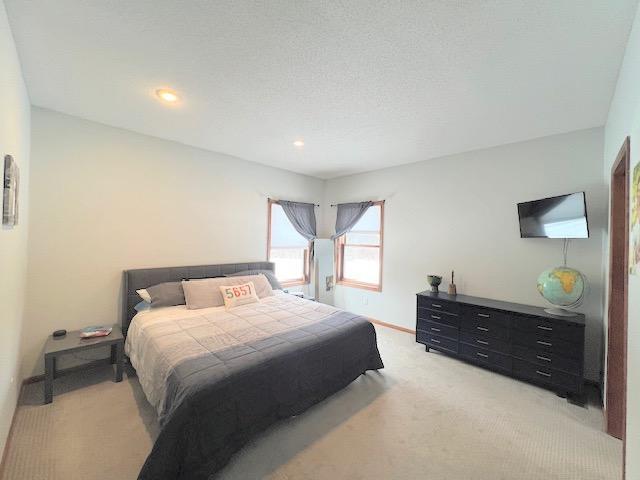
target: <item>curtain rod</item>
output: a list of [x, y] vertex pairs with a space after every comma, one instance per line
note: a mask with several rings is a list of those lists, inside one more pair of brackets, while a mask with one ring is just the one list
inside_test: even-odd
[[[294, 202], [297, 203], [301, 203], [305, 204], [314, 205], [315, 207], [319, 207], [322, 205], [308, 202]], [[274, 199], [267, 197], [269, 201], [276, 203], [277, 203], [281, 200]], [[375, 201], [371, 200], [372, 203], [385, 203], [385, 200], [381, 200]], [[331, 204], [330, 207], [336, 207], [340, 204]]]
[[[304, 204], [313, 205], [316, 207], [320, 207], [320, 204], [318, 204], [307, 202], [294, 202], [296, 203], [300, 203]], [[278, 203], [280, 200], [270, 198], [269, 196], [268, 199], [268, 200], [275, 203]]]
[[[369, 202], [376, 203], [385, 203], [385, 200], [372, 201], [372, 200]], [[331, 204], [330, 207], [336, 207], [340, 204]]]

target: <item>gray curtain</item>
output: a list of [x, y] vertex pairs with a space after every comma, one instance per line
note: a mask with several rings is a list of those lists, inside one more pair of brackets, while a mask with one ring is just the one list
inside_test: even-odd
[[351, 230], [356, 223], [360, 220], [369, 207], [373, 205], [373, 201], [369, 201], [365, 202], [340, 204], [337, 205], [337, 214], [335, 232], [331, 239], [335, 239]]
[[286, 201], [279, 201], [278, 203], [283, 209], [286, 215], [298, 233], [308, 240], [312, 241], [317, 237], [316, 228], [316, 220], [314, 204]]

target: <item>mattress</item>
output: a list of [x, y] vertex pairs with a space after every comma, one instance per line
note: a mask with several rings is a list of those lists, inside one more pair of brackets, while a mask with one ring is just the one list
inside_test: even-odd
[[125, 348], [147, 398], [157, 411], [161, 430], [154, 446], [140, 474], [140, 479], [191, 479], [208, 478], [225, 464], [233, 453], [243, 446], [252, 435], [280, 419], [295, 415], [347, 385], [365, 371], [383, 368], [376, 341], [375, 329], [366, 318], [280, 292], [273, 296], [264, 298], [260, 302], [227, 310], [223, 307], [189, 310], [182, 306], [150, 310], [136, 314], [129, 328]]

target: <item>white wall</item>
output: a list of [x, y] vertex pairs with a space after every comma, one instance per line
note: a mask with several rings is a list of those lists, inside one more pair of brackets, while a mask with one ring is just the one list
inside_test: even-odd
[[266, 260], [267, 197], [316, 202], [322, 200], [323, 184], [321, 180], [162, 140], [40, 109], [32, 110], [33, 132], [32, 152], [31, 229], [28, 280], [29, 296], [24, 347], [23, 375], [41, 374], [43, 368], [42, 349], [47, 335], [57, 328], [75, 329], [90, 324], [115, 323], [119, 321], [122, 271], [130, 268]]
[[[415, 328], [415, 293], [427, 289], [426, 275], [432, 273], [447, 276], [454, 268], [459, 293], [542, 306], [547, 305], [536, 289], [536, 278], [545, 268], [562, 264], [562, 240], [520, 238], [516, 203], [548, 196], [586, 190], [591, 238], [572, 242], [569, 257], [569, 265], [582, 271], [591, 282], [591, 292], [581, 309], [587, 316], [585, 375], [590, 379], [599, 380], [601, 361], [602, 316], [602, 233], [606, 220], [607, 195], [602, 175], [603, 129], [591, 129], [416, 163], [327, 181], [325, 204], [352, 201], [385, 199], [385, 222], [383, 288], [381, 294], [337, 285], [335, 295], [336, 305], [401, 327]], [[332, 231], [336, 211], [332, 209], [325, 214], [324, 235]]]
[[[631, 136], [631, 171], [640, 160], [640, 12], [638, 10], [630, 35], [623, 63], [619, 74], [617, 86], [611, 105], [605, 129], [604, 158], [604, 182], [610, 183], [612, 165], [626, 136]], [[627, 365], [627, 420], [626, 437], [627, 441], [626, 452], [626, 479], [640, 479], [640, 458], [637, 454], [640, 450], [640, 378], [638, 374], [640, 370], [640, 275], [629, 275], [629, 295]], [[608, 269], [608, 239], [605, 244], [607, 253], [604, 257], [605, 277]]]
[[333, 277], [334, 273], [334, 242], [328, 238], [316, 239], [314, 246], [315, 265], [318, 282], [318, 288], [314, 289], [313, 293], [319, 302], [327, 304], [334, 304], [333, 289], [327, 290], [327, 277]]
[[28, 206], [30, 139], [30, 106], [11, 32], [8, 24], [4, 3], [0, 1], [0, 178], [2, 177], [3, 159], [5, 154], [12, 154], [20, 169], [19, 224], [13, 228], [0, 227], [0, 324], [2, 331], [0, 338], [0, 452], [3, 451], [18, 396], [21, 377], [19, 373], [20, 345], [22, 330], [27, 258]]

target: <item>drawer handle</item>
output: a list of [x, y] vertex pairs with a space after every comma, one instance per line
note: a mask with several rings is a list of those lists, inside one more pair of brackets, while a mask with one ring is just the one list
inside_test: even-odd
[[551, 358], [545, 357], [546, 356], [536, 355], [536, 357], [537, 359], [549, 362], [552, 362]]
[[551, 331], [554, 329], [551, 327], [549, 327], [541, 325], [537, 325], [537, 328], [543, 330], [547, 331]]
[[441, 330], [439, 328], [431, 327], [431, 330], [436, 332], [440, 332]]
[[482, 357], [483, 358], [488, 358], [488, 355], [483, 353], [478, 352], [477, 355], [478, 356]]
[[538, 340], [540, 341], [535, 342], [538, 344], [550, 347], [552, 346], [552, 344], [548, 342], [542, 341]]
[[434, 307], [438, 308], [442, 308], [442, 305], [440, 304], [432, 303], [431, 305]]
[[477, 315], [481, 317], [488, 318], [490, 318], [490, 314], [478, 313]]
[[536, 373], [540, 375], [548, 378], [551, 377], [551, 374], [537, 370], [536, 369]]
[[477, 328], [478, 330], [488, 332], [489, 330], [489, 328], [480, 326], [477, 326]]
[[434, 315], [430, 315], [432, 319], [440, 320], [441, 318], [440, 316]]
[[489, 342], [483, 340], [477, 339], [477, 343], [484, 345], [489, 345]]
[[441, 343], [439, 340], [435, 339], [430, 339], [431, 342], [439, 344], [440, 343]]

